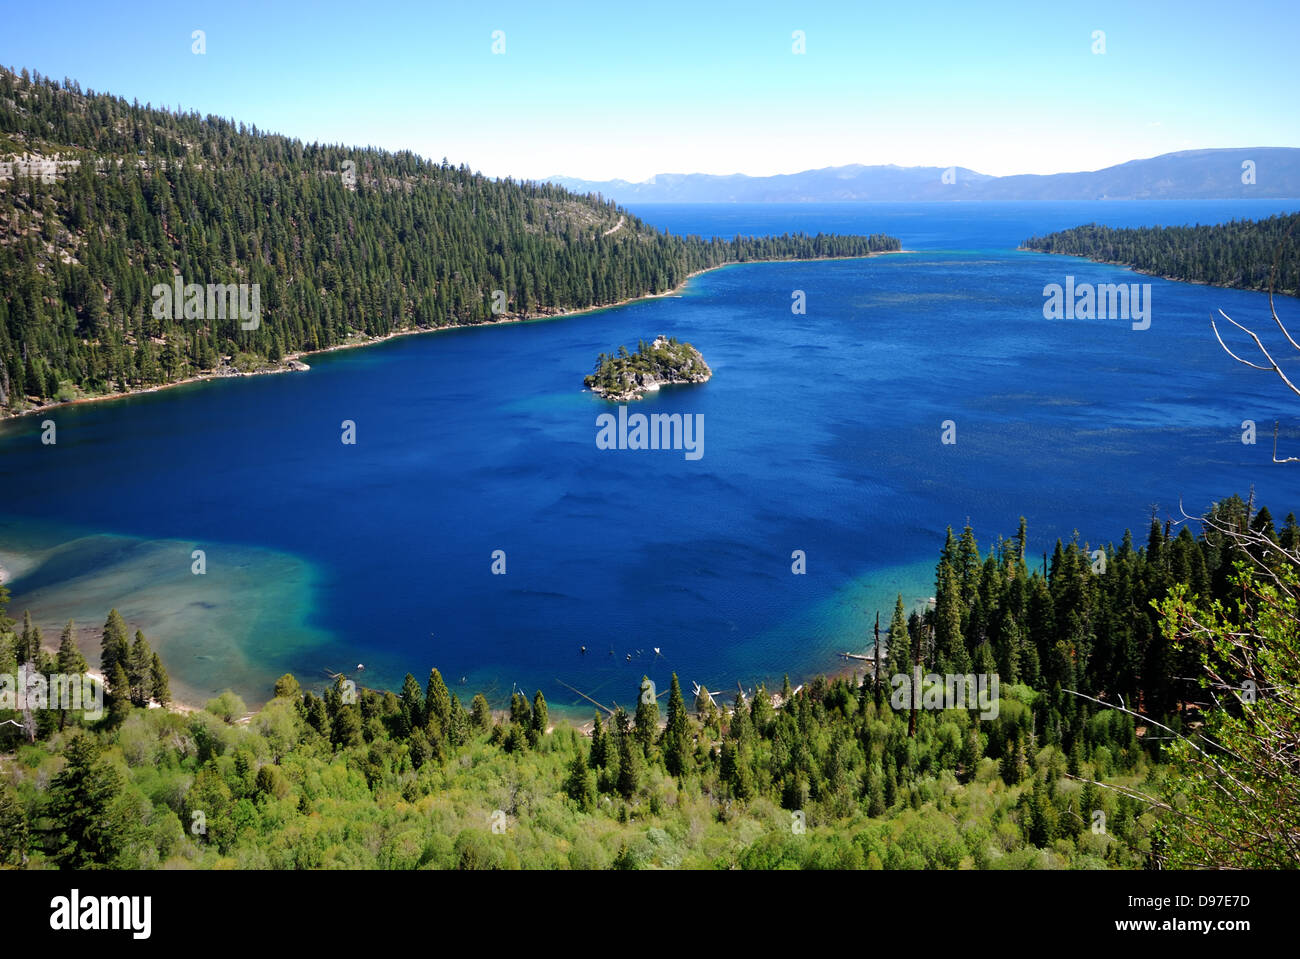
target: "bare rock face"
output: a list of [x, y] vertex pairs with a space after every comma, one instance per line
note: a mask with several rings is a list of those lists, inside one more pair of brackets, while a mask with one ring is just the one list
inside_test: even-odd
[[615, 355], [601, 354], [595, 372], [584, 379], [584, 384], [594, 392], [611, 401], [618, 402], [641, 398], [645, 393], [657, 390], [664, 384], [684, 384], [705, 382], [713, 375], [711, 370], [698, 350], [688, 343], [681, 343], [660, 334], [651, 344], [640, 343], [637, 352], [629, 354], [624, 347]]

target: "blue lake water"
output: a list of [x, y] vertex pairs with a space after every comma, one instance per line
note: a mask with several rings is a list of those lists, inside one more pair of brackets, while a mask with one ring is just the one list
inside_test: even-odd
[[[563, 683], [603, 701], [631, 703], [643, 672], [664, 687], [671, 672], [721, 691], [838, 668], [838, 650], [865, 650], [876, 608], [886, 620], [898, 592], [909, 606], [932, 593], [932, 567], [946, 527], [970, 521], [983, 548], [1026, 516], [1036, 553], [1075, 532], [1093, 544], [1119, 539], [1126, 526], [1143, 538], [1153, 504], [1166, 516], [1251, 487], [1279, 518], [1298, 506], [1296, 472], [1271, 463], [1271, 422], [1280, 418], [1286, 452], [1300, 455], [1300, 416], [1277, 379], [1234, 364], [1215, 343], [1208, 322], [1218, 308], [1265, 331], [1264, 295], [1169, 282], [1071, 258], [1016, 252], [1026, 236], [1096, 220], [1118, 226], [1226, 221], [1300, 209], [1300, 201], [1062, 204], [646, 205], [633, 212], [677, 233], [890, 232], [911, 252], [862, 260], [732, 266], [694, 278], [680, 295], [549, 321], [434, 333], [310, 358], [311, 372], [202, 383], [0, 423], [0, 564], [11, 572], [14, 612], [28, 608], [48, 631], [70, 616], [96, 631], [114, 605], [161, 649], [180, 692], [198, 698], [231, 686], [251, 701], [265, 700], [274, 677], [291, 670], [309, 685], [364, 662], [363, 683], [392, 686], [437, 664], [463, 699], [482, 689], [501, 702], [514, 686], [543, 690], [554, 707], [587, 708]], [[581, 389], [598, 353], [663, 334], [695, 343], [716, 372], [709, 384], [663, 389], [630, 411], [703, 415], [703, 453], [597, 449], [596, 416], [614, 408]], [[1044, 320], [1045, 283], [1150, 283], [1151, 328], [1137, 332], [1124, 320]], [[1259, 444], [1241, 443], [1244, 419], [1259, 423]], [[57, 444], [42, 446], [40, 422], [56, 421]], [[355, 421], [357, 444], [341, 443], [341, 421]], [[1278, 312], [1300, 324], [1300, 305], [1288, 298]], [[205, 550], [207, 574], [191, 573], [194, 549]], [[505, 551], [506, 575], [491, 574], [493, 550]], [[807, 574], [792, 574], [792, 551], [805, 551]], [[956, 445], [940, 443], [945, 420], [956, 423]], [[807, 314], [791, 313], [792, 292], [804, 291]]]

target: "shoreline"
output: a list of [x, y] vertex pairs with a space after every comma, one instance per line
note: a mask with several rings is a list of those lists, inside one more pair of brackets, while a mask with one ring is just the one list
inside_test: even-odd
[[[871, 673], [872, 664], [866, 661], [842, 660], [840, 653], [827, 653], [827, 661], [822, 667], [796, 672], [781, 671], [790, 678], [792, 687], [806, 687], [819, 677], [824, 677], [829, 684], [841, 679], [852, 679], [856, 687]], [[151, 703], [150, 709], [162, 708], [187, 715], [205, 711], [207, 702], [218, 694], [214, 692], [205, 694], [170, 675], [171, 697], [166, 708]], [[563, 702], [558, 695], [553, 702], [548, 700], [553, 722], [568, 724], [580, 729], [591, 724], [591, 714], [599, 708], [592, 704]], [[98, 647], [102, 627], [80, 623], [75, 626], [78, 646], [88, 659]], [[242, 693], [236, 692], [247, 704], [247, 712], [236, 723], [244, 722], [261, 711], [272, 699], [270, 688], [246, 698]], [[43, 635], [42, 649], [52, 655], [57, 653], [58, 641], [51, 641], [57, 624], [40, 624]], [[736, 691], [730, 686], [711, 691], [719, 708], [729, 708]], [[290, 670], [305, 690], [315, 688], [320, 679]], [[381, 693], [399, 691], [383, 685], [371, 685], [357, 681], [357, 691], [366, 689]], [[105, 684], [105, 677], [98, 667], [89, 665], [85, 673], [100, 684]], [[463, 698], [462, 706], [468, 710], [472, 693], [457, 687], [448, 688]], [[769, 695], [778, 696], [780, 689], [779, 681], [774, 675], [768, 688]], [[492, 707], [493, 716], [509, 716], [508, 707], [501, 705]], [[689, 707], [693, 712], [693, 698], [684, 691]], [[133, 631], [133, 623], [128, 621], [128, 632]], [[753, 690], [746, 686], [747, 697]]]
[[[403, 336], [437, 333], [450, 330], [557, 319], [622, 307], [638, 302], [679, 295], [693, 279], [703, 274], [734, 266], [777, 263], [814, 263], [832, 261], [861, 260], [916, 251], [901, 249], [873, 252], [860, 256], [823, 257], [792, 259], [730, 261], [690, 272], [674, 287], [659, 293], [646, 293], [612, 303], [575, 309], [507, 315], [480, 323], [457, 323], [439, 327], [401, 329], [379, 336], [354, 339], [319, 349], [286, 353], [280, 366], [242, 372], [213, 372], [195, 375], [170, 383], [147, 386], [126, 391], [45, 404], [26, 410], [0, 414], [0, 421], [53, 411], [63, 407], [122, 399], [210, 380], [305, 371], [310, 369], [301, 357], [372, 346]], [[201, 712], [205, 707], [203, 699], [172, 677], [173, 697], [167, 708], [182, 713]], [[831, 679], [854, 672], [851, 663], [836, 669], [828, 663], [826, 668], [811, 671], [804, 679], [805, 684], [820, 675]], [[586, 707], [556, 703], [554, 708], [562, 714], [561, 718], [575, 723]], [[100, 629], [91, 625], [78, 626], [79, 646], [83, 637], [90, 639], [84, 645], [93, 648]], [[0, 565], [0, 586], [13, 580], [12, 571]], [[99, 671], [92, 668], [87, 673], [102, 682]], [[252, 712], [264, 706], [269, 697], [265, 699], [257, 697], [258, 706]], [[57, 648], [57, 643], [51, 645], [46, 641], [51, 652]]]
[[[1016, 252], [1028, 252], [1044, 255], [1052, 255], [1073, 257], [1101, 265], [1109, 265], [1127, 269], [1138, 275], [1174, 282], [1220, 289], [1268, 294], [1269, 290], [1250, 287], [1221, 284], [1208, 281], [1175, 276], [1141, 269], [1130, 263], [1096, 258], [1084, 253], [1070, 253], [1040, 250], [1024, 246], [1016, 247]], [[1274, 295], [1300, 299], [1300, 290], [1290, 292], [1275, 290]]]
[[456, 323], [443, 326], [400, 329], [380, 336], [351, 340], [314, 350], [297, 351], [285, 354], [279, 366], [247, 371], [201, 373], [168, 383], [135, 388], [129, 390], [44, 404], [20, 411], [6, 411], [0, 414], [0, 422], [53, 411], [66, 407], [124, 399], [207, 381], [309, 371], [311, 366], [302, 361], [304, 357], [372, 346], [401, 337], [571, 317], [679, 294], [694, 277], [731, 266], [755, 264], [828, 262], [865, 259], [916, 251], [901, 249], [873, 252], [860, 256], [799, 259], [730, 261], [688, 273], [677, 286], [660, 293], [646, 293], [611, 303], [579, 308], [521, 314], [505, 314], [500, 318], [477, 323]]

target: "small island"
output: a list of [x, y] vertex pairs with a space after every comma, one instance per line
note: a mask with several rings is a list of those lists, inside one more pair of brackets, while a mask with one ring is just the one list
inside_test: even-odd
[[585, 377], [584, 384], [594, 392], [613, 402], [640, 399], [644, 393], [656, 390], [663, 384], [703, 383], [713, 375], [699, 351], [690, 344], [660, 335], [650, 344], [641, 341], [636, 352], [629, 354], [626, 347], [620, 346], [616, 355], [600, 354], [593, 373]]

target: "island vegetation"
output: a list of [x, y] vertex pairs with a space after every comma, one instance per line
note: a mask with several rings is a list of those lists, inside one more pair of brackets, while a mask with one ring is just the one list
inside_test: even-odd
[[1267, 217], [1259, 221], [1240, 220], [1214, 225], [1114, 228], [1093, 223], [1026, 239], [1022, 249], [1085, 257], [1100, 262], [1128, 266], [1140, 272], [1177, 280], [1244, 289], [1276, 292], [1295, 296], [1300, 288], [1300, 247], [1296, 233], [1300, 226], [1300, 213]]
[[607, 400], [616, 401], [635, 399], [666, 384], [702, 383], [710, 379], [712, 372], [700, 352], [689, 343], [678, 342], [675, 338], [660, 335], [650, 344], [640, 340], [636, 351], [629, 354], [625, 346], [620, 346], [614, 355], [600, 353], [593, 373], [584, 378], [584, 385]]
[[[542, 183], [495, 180], [414, 154], [306, 143], [216, 116], [159, 109], [27, 72], [0, 71], [0, 222], [0, 414], [53, 402], [148, 388], [196, 377], [283, 368], [296, 355], [413, 331], [580, 310], [671, 290], [698, 271], [734, 262], [859, 256], [900, 248], [892, 236], [791, 235], [705, 239], [662, 232], [610, 202]], [[183, 309], [158, 309], [158, 286], [170, 287], [178, 276], [183, 286], [257, 287], [259, 311], [253, 320], [188, 302]]]
[[[662, 715], [659, 698], [629, 688], [628, 702], [582, 728], [552, 720], [542, 692], [495, 706], [477, 694], [466, 708], [434, 668], [423, 685], [409, 674], [399, 691], [351, 690], [342, 677], [322, 690], [306, 690], [289, 674], [276, 683], [272, 700], [252, 716], [230, 692], [193, 711], [146, 707], [166, 696], [165, 670], [114, 611], [105, 623], [101, 664], [109, 678], [109, 709], [97, 723], [73, 713], [0, 711], [0, 862], [10, 867], [147, 868], [790, 868], [1296, 867], [1300, 809], [1294, 742], [1300, 733], [1294, 678], [1300, 668], [1300, 531], [1292, 515], [1278, 531], [1268, 511], [1232, 496], [1206, 514], [1199, 535], [1153, 520], [1144, 546], [1128, 535], [1096, 553], [1076, 540], [1058, 544], [1041, 569], [1026, 556], [1027, 528], [982, 554], [969, 527], [948, 537], [937, 564], [935, 605], [908, 615], [899, 596], [889, 625], [884, 676], [816, 678], [799, 688], [763, 689], [721, 705], [704, 689], [689, 703], [674, 674]], [[981, 720], [978, 709], [898, 709], [888, 677], [917, 667], [938, 673], [999, 672], [1003, 683], [996, 717]], [[0, 673], [29, 663], [44, 671], [81, 668], [73, 650], [44, 651], [31, 627], [5, 620], [0, 589]]]

